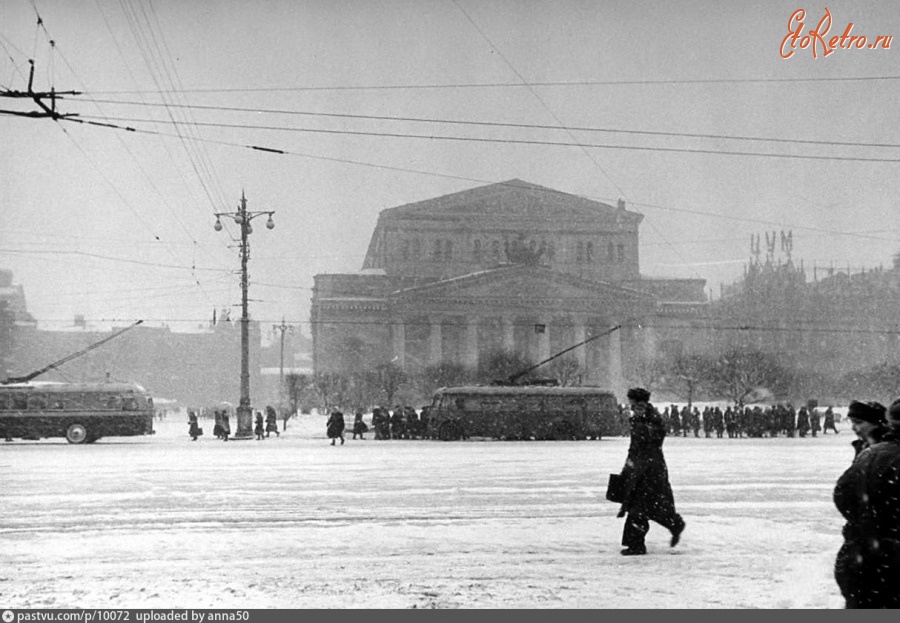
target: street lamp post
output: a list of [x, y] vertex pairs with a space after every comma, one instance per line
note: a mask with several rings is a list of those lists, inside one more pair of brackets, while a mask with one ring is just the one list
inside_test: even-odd
[[285, 401], [284, 374], [284, 353], [285, 331], [292, 331], [294, 327], [287, 324], [286, 326], [284, 316], [280, 325], [274, 325], [272, 330], [280, 331], [280, 363], [279, 386], [278, 394], [279, 402], [279, 407], [283, 409]]
[[249, 345], [248, 267], [249, 253], [249, 234], [253, 231], [250, 223], [252, 219], [262, 215], [269, 215], [265, 225], [269, 229], [274, 229], [274, 222], [272, 218], [274, 211], [260, 211], [254, 212], [248, 211], [246, 199], [242, 190], [241, 202], [236, 212], [232, 213], [215, 213], [216, 219], [214, 228], [217, 232], [224, 229], [219, 217], [231, 217], [241, 228], [240, 250], [241, 256], [241, 279], [242, 301], [241, 332], [241, 358], [240, 399], [237, 411], [237, 429], [233, 439], [253, 439], [252, 427], [253, 413], [250, 398]]

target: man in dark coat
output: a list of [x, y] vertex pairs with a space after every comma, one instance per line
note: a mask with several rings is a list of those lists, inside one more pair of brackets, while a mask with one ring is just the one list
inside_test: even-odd
[[674, 500], [662, 447], [666, 432], [661, 417], [649, 401], [650, 393], [642, 388], [633, 388], [627, 394], [633, 414], [630, 419], [631, 439], [625, 466], [622, 471], [622, 476], [625, 480], [625, 496], [618, 517], [627, 515], [622, 538], [623, 549], [620, 554], [629, 556], [646, 554], [645, 536], [649, 530], [649, 520], [653, 520], [671, 531], [670, 546], [675, 547], [685, 527], [685, 522], [675, 509]]
[[877, 403], [862, 403], [854, 401], [849, 407], [848, 414], [862, 447], [852, 464], [837, 481], [833, 496], [835, 505], [847, 521], [843, 529], [844, 543], [838, 553], [835, 563], [835, 578], [845, 599], [846, 608], [900, 608], [900, 494], [900, 439], [885, 421], [885, 408]]

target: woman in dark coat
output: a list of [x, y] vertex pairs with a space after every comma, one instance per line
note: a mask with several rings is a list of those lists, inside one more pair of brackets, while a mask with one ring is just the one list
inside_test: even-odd
[[330, 445], [335, 445], [335, 441], [338, 437], [342, 446], [344, 442], [343, 432], [345, 427], [343, 413], [334, 408], [327, 422], [327, 436], [332, 440]]
[[838, 480], [834, 492], [834, 504], [847, 521], [843, 529], [844, 543], [838, 553], [835, 563], [835, 578], [845, 599], [846, 608], [900, 608], [900, 494], [900, 438], [885, 425], [885, 407], [877, 403], [862, 403], [853, 401], [847, 412], [861, 443], [853, 446], [859, 451], [852, 464]]
[[221, 427], [222, 439], [227, 442], [229, 437], [231, 433], [229, 418], [229, 415], [227, 410], [221, 410]]
[[189, 411], [188, 414], [189, 431], [189, 435], [192, 439], [192, 441], [196, 441], [198, 437], [203, 434], [202, 429], [199, 427], [197, 414], [193, 411]]
[[627, 394], [633, 413], [629, 420], [631, 428], [631, 439], [626, 462], [621, 474], [625, 480], [625, 496], [618, 517], [627, 515], [621, 543], [626, 547], [620, 553], [627, 556], [646, 554], [645, 536], [649, 530], [649, 519], [659, 523], [671, 532], [670, 546], [674, 547], [679, 541], [686, 524], [675, 508], [675, 504], [662, 447], [666, 432], [665, 425], [660, 415], [649, 401], [650, 393], [642, 388], [633, 388]]
[[271, 432], [275, 432], [277, 437], [281, 436], [277, 427], [277, 414], [275, 408], [270, 405], [266, 406], [266, 437], [270, 437], [269, 436]]
[[257, 440], [264, 440], [264, 422], [262, 414], [260, 411], [256, 411], [254, 432]]
[[354, 441], [358, 435], [361, 439], [365, 440], [364, 433], [368, 431], [368, 426], [364, 423], [363, 419], [363, 415], [361, 411], [356, 411], [353, 427], [353, 437]]
[[836, 435], [840, 431], [838, 431], [835, 425], [835, 416], [833, 412], [832, 407], [829, 406], [826, 410], [824, 416], [824, 421], [823, 434], [827, 434], [827, 430], [833, 430]]
[[218, 410], [214, 410], [214, 427], [213, 431], [216, 438], [221, 440], [223, 436], [222, 421], [222, 413]]

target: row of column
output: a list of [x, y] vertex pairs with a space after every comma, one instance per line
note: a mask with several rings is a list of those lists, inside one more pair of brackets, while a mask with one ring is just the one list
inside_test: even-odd
[[[611, 378], [608, 380], [617, 387], [621, 385], [622, 373], [621, 332], [617, 330], [608, 335], [608, 365]], [[478, 335], [479, 319], [470, 317], [466, 319], [464, 330], [464, 348], [463, 357], [465, 365], [475, 367], [478, 362]], [[400, 321], [392, 323], [391, 328], [392, 349], [394, 360], [404, 368], [406, 364], [406, 325]], [[433, 365], [440, 363], [443, 358], [443, 335], [441, 322], [430, 322], [428, 341], [429, 363]], [[543, 361], [551, 356], [550, 331], [550, 322], [542, 320], [534, 324], [543, 326], [543, 331], [537, 332], [538, 338], [537, 361]], [[515, 351], [515, 337], [512, 317], [505, 316], [501, 318], [502, 336], [502, 345], [505, 350]], [[572, 345], [583, 342], [586, 338], [586, 324], [577, 321], [572, 324], [573, 336]], [[586, 368], [587, 348], [576, 348], [573, 353], [582, 369]]]

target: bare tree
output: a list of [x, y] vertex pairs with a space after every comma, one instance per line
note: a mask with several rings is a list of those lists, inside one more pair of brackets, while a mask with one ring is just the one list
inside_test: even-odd
[[577, 359], [573, 357], [562, 357], [550, 362], [547, 366], [547, 372], [554, 378], [558, 379], [560, 385], [564, 387], [576, 385], [580, 385], [582, 380], [583, 370]]
[[341, 405], [345, 398], [349, 385], [347, 379], [344, 375], [334, 372], [322, 372], [314, 375], [313, 383], [321, 405], [326, 412], [330, 411], [333, 406]]
[[371, 377], [373, 385], [377, 390], [384, 394], [388, 405], [392, 405], [395, 397], [399, 390], [407, 381], [407, 376], [401, 367], [394, 361], [378, 364], [375, 368], [374, 373]]
[[658, 359], [654, 359], [647, 361], [642, 361], [634, 365], [632, 369], [632, 376], [635, 382], [640, 386], [651, 392], [658, 388], [664, 379], [668, 369], [664, 362]]
[[482, 383], [489, 383], [497, 381], [504, 381], [510, 377], [534, 365], [530, 360], [519, 352], [501, 349], [488, 352], [485, 357], [480, 358], [475, 378]]
[[282, 410], [283, 430], [286, 429], [287, 421], [296, 414], [303, 404], [309, 401], [312, 388], [312, 381], [310, 376], [293, 373], [287, 373], [284, 378], [284, 393], [288, 400], [289, 409]]
[[761, 388], [767, 389], [775, 396], [783, 395], [791, 385], [792, 374], [771, 355], [758, 351], [750, 351], [734, 348], [716, 358], [708, 374], [710, 387], [715, 394], [728, 399], [741, 407], [749, 396]]
[[472, 379], [472, 373], [468, 368], [460, 364], [449, 362], [442, 362], [442, 363], [426, 367], [418, 377], [417, 382], [419, 393], [425, 397], [430, 397], [437, 388], [446, 387], [462, 385], [469, 383]]
[[689, 409], [691, 407], [700, 389], [709, 386], [712, 363], [709, 358], [699, 355], [679, 355], [670, 361], [660, 363], [664, 373], [660, 383], [666, 390], [687, 401]]

